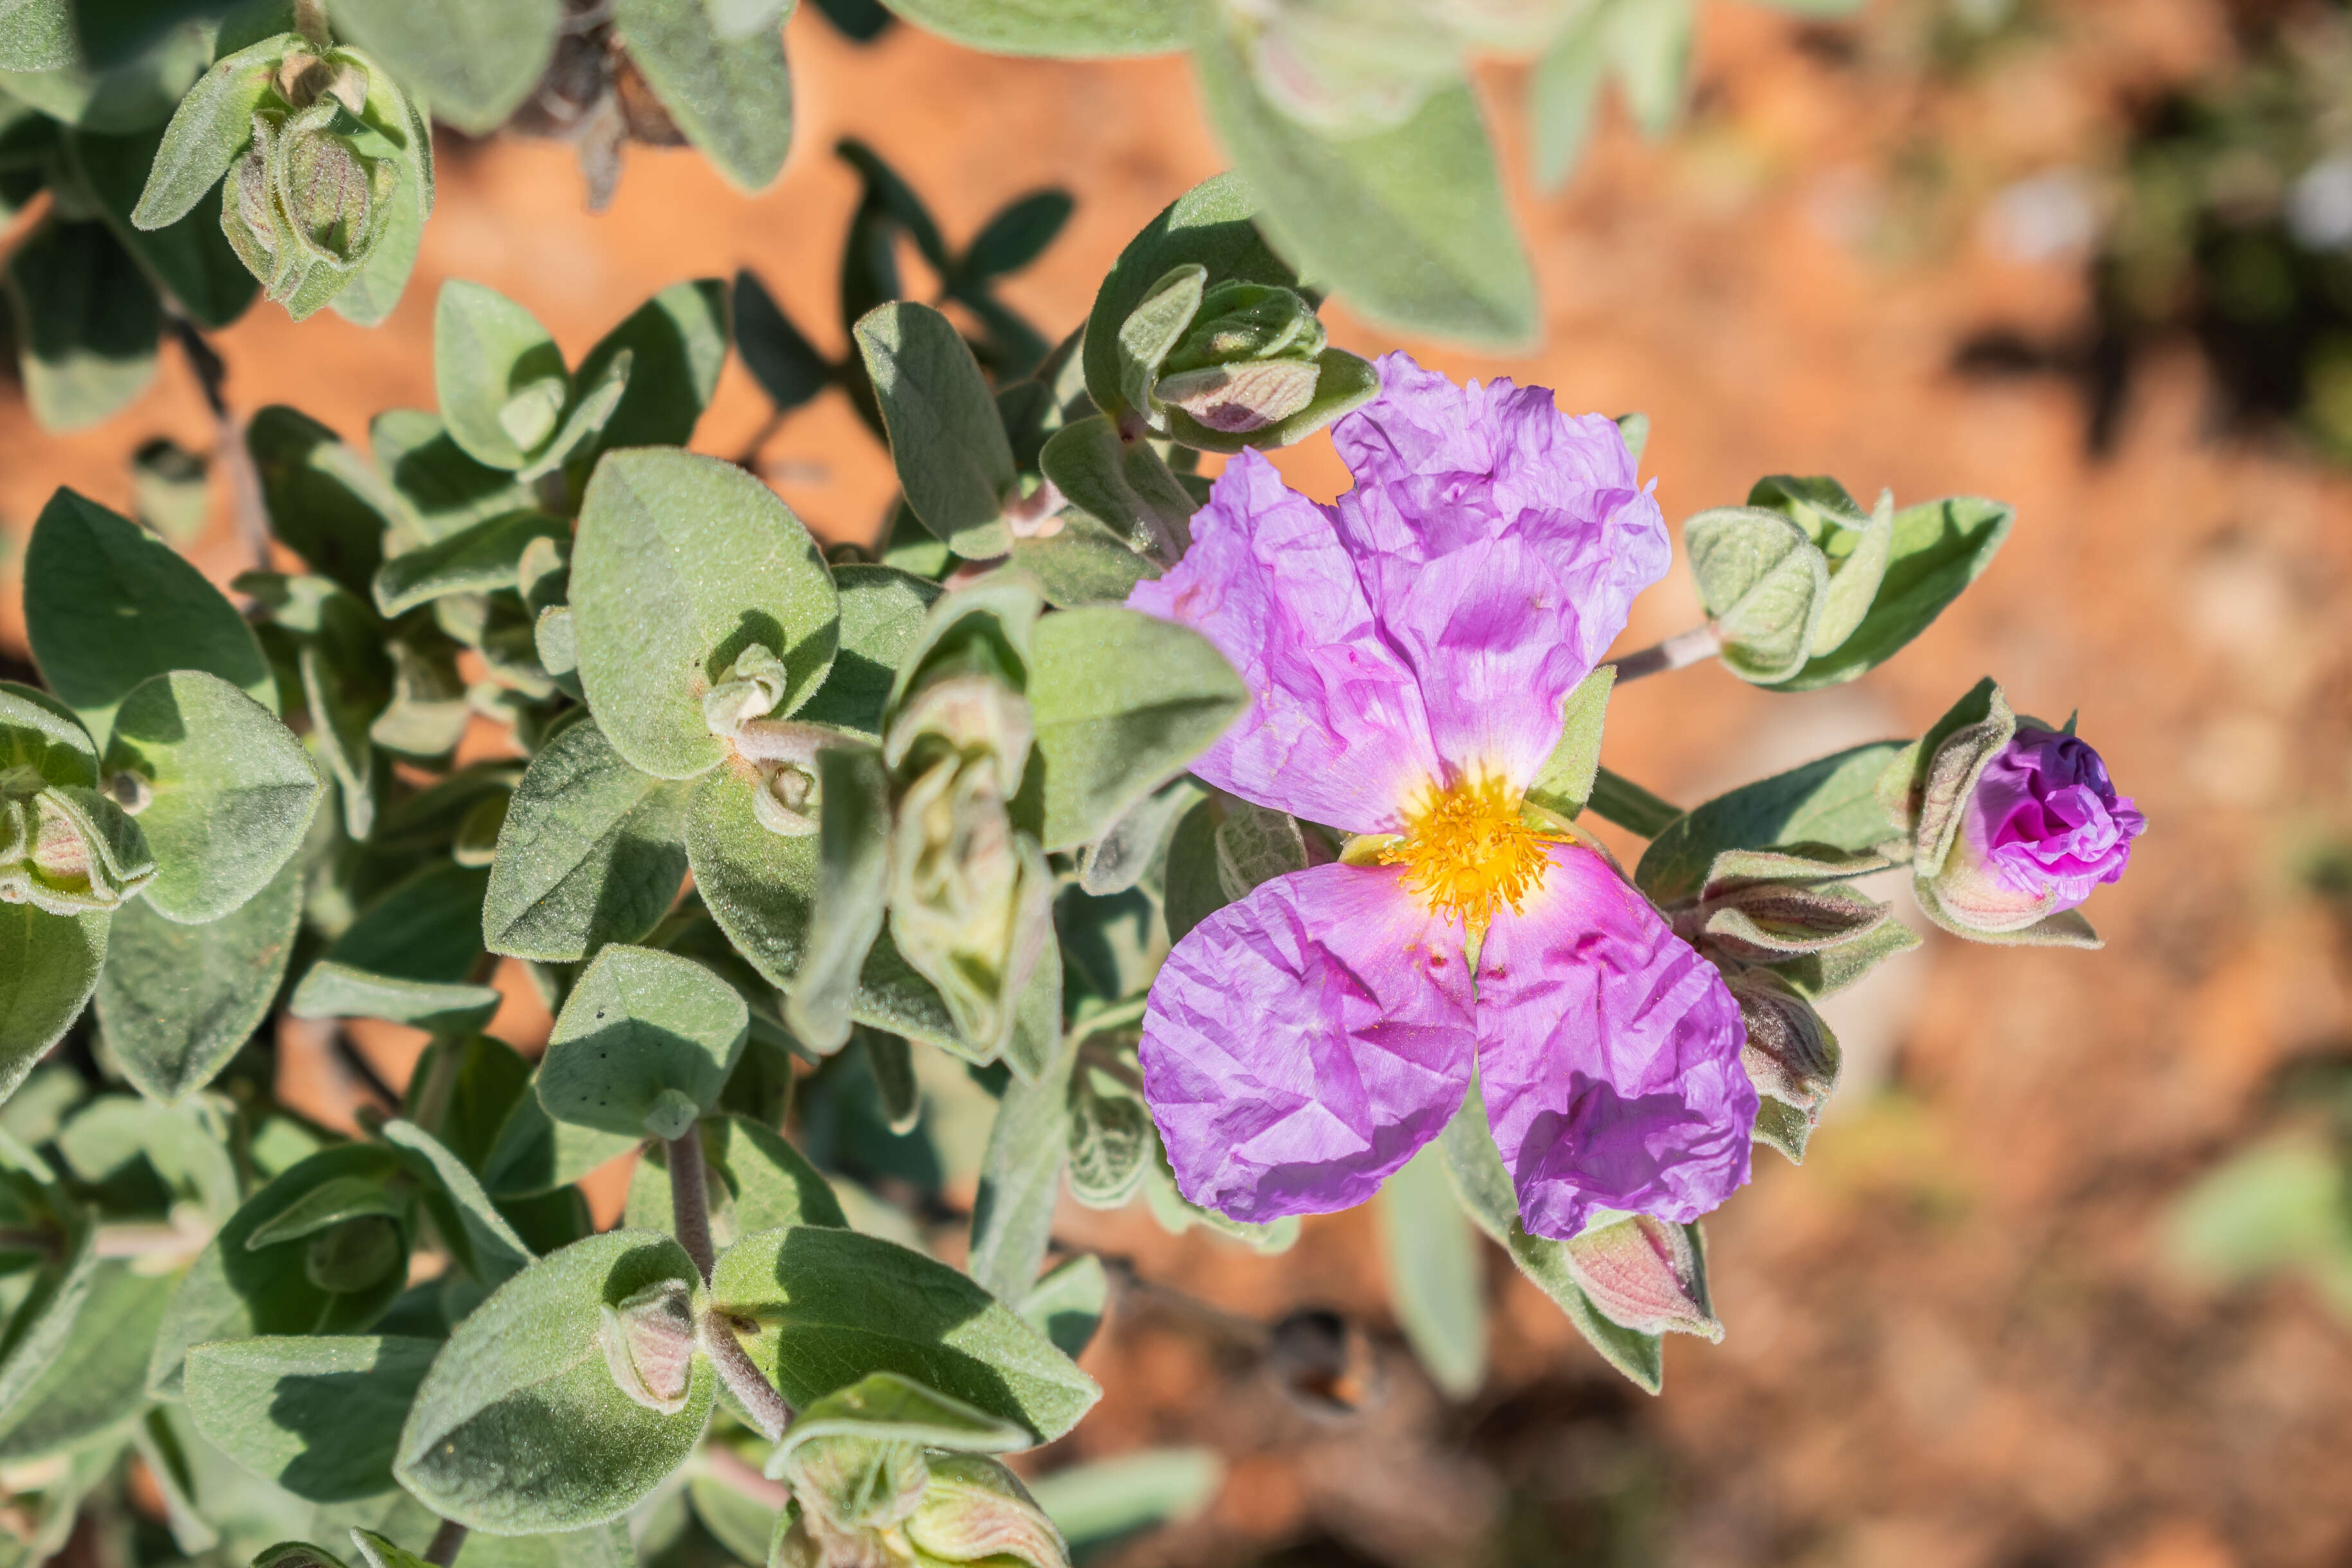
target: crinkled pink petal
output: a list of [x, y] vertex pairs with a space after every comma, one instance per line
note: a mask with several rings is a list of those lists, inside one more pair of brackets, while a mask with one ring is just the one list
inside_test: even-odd
[[1353, 832], [1387, 831], [1398, 826], [1400, 806], [1425, 782], [1442, 775], [1415, 677], [1378, 633], [1370, 605], [1326, 510], [1288, 489], [1270, 463], [1253, 450], [1230, 461], [1192, 525], [1193, 542], [1182, 560], [1161, 578], [1139, 584], [1127, 600], [1131, 606], [1199, 630], [1232, 662], [1252, 692], [1251, 705], [1221, 740], [1192, 764], [1198, 776], [1246, 800]]
[[1595, 1209], [1616, 1209], [1685, 1222], [1715, 1208], [1749, 1177], [1749, 1138], [1759, 1101], [1738, 1058], [1745, 1036], [1738, 1007], [1714, 968], [1672, 931], [1653, 907], [1590, 849], [1553, 845], [1545, 881], [1517, 913], [1502, 908], [1486, 932], [1479, 961], [1476, 1014], [1479, 1076], [1491, 1128], [1517, 1194], [1523, 1224], [1531, 1234], [1564, 1239], [1578, 1234]]
[[1382, 394], [1334, 426], [1333, 438], [1357, 483], [1337, 504], [1339, 529], [1381, 627], [1423, 689], [1435, 746], [1454, 778], [1484, 763], [1524, 785], [1558, 741], [1564, 697], [1599, 662], [1624, 625], [1633, 598], [1665, 573], [1672, 552], [1662, 519], [1614, 423], [1598, 414], [1571, 418], [1557, 411], [1549, 390], [1500, 381], [1458, 387], [1398, 353], [1381, 358]]
[[1150, 991], [1140, 1049], [1146, 1095], [1181, 1192], [1192, 1202], [1248, 1222], [1347, 1208], [1362, 1202], [1447, 1123], [1465, 1097], [1475, 1047], [1470, 981], [1458, 944], [1401, 886], [1402, 869], [1328, 865], [1275, 879], [1202, 921], [1171, 952]]

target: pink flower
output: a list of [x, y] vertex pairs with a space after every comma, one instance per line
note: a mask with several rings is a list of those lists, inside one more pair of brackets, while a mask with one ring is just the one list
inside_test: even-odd
[[1717, 974], [1599, 854], [1523, 817], [1522, 795], [1560, 736], [1563, 702], [1623, 627], [1632, 598], [1664, 573], [1671, 554], [1661, 517], [1611, 420], [1560, 416], [1545, 388], [1452, 384], [1394, 353], [1381, 360], [1382, 395], [1333, 428], [1357, 487], [1328, 508], [1291, 492], [1256, 453], [1235, 457], [1192, 521], [1193, 547], [1166, 577], [1136, 587], [1130, 605], [1202, 631], [1251, 684], [1253, 705], [1193, 770], [1221, 790], [1364, 838], [1342, 861], [1274, 879], [1205, 921], [1176, 946], [1152, 988], [1140, 1052], [1148, 1100], [1187, 1198], [1249, 1222], [1360, 1204], [1455, 1115], [1475, 1074], [1528, 1231], [1567, 1238], [1601, 1208], [1689, 1220], [1746, 1182], [1756, 1097], [1740, 1066], [1740, 1012]]
[[2097, 751], [2074, 735], [2021, 723], [2008, 744], [1984, 766], [1964, 811], [1958, 838], [1933, 888], [1945, 911], [1969, 930], [1997, 932], [2023, 929], [2057, 911], [2074, 909], [2086, 900], [2095, 887], [2120, 879], [2128, 862], [2133, 842], [2147, 827], [2132, 799], [2117, 795]]

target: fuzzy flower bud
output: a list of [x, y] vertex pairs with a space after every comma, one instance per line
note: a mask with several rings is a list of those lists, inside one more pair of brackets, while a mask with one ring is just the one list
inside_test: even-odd
[[156, 865], [140, 828], [110, 798], [92, 789], [76, 785], [47, 785], [31, 767], [19, 767], [0, 777], [0, 902], [29, 903], [48, 913], [68, 916], [114, 910], [140, 891], [155, 874]]
[[2146, 819], [2128, 798], [2116, 795], [2099, 753], [2077, 736], [2021, 722], [2005, 746], [1986, 762], [1962, 810], [1958, 833], [1931, 886], [1945, 913], [1964, 929], [1992, 933], [2014, 931], [2084, 902], [2096, 886], [2119, 880], [2129, 859], [2132, 841], [2146, 830]]
[[903, 784], [891, 836], [887, 875], [893, 935], [907, 959], [939, 988], [966, 1040], [982, 1051], [1000, 1046], [1010, 1034], [1014, 1005], [1050, 935], [1050, 877], [1034, 846], [1015, 833], [1009, 808], [1026, 765], [1034, 731], [1026, 700], [1008, 686], [984, 674], [946, 676], [923, 688], [894, 720], [886, 742], [886, 762]]
[[1311, 304], [1291, 289], [1271, 285], [1230, 280], [1207, 290], [1191, 327], [1163, 362], [1152, 394], [1156, 401], [1176, 405], [1209, 429], [1238, 435], [1264, 428], [1303, 410], [1314, 398], [1320, 371], [1317, 357], [1325, 346], [1326, 333]]
[[681, 1281], [661, 1280], [626, 1298], [618, 1308], [600, 1304], [598, 1342], [614, 1381], [634, 1403], [663, 1414], [675, 1414], [686, 1407], [697, 1331], [688, 1289]]
[[908, 1540], [929, 1556], [954, 1563], [1013, 1561], [1034, 1568], [1067, 1568], [1066, 1548], [1059, 1531], [1015, 1476], [1001, 1463], [981, 1455], [935, 1455], [929, 1462], [930, 1479], [905, 1529]]

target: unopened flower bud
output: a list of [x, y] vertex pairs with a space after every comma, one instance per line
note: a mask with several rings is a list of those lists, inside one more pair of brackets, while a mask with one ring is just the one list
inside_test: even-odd
[[1730, 978], [1728, 987], [1739, 1005], [1746, 1035], [1740, 1059], [1750, 1081], [1759, 1093], [1801, 1111], [1808, 1126], [1816, 1121], [1835, 1087], [1842, 1061], [1837, 1041], [1808, 1001], [1777, 975], [1765, 969], [1748, 969]]
[[364, 158], [346, 141], [333, 133], [340, 104], [331, 100], [315, 106], [288, 122], [276, 153], [273, 183], [283, 212], [296, 239], [318, 260], [339, 268], [356, 268], [368, 255], [382, 226], [375, 219], [378, 206], [390, 196], [395, 171], [388, 162]]
[[823, 1542], [827, 1532], [895, 1531], [915, 1513], [930, 1476], [921, 1447], [910, 1441], [851, 1435], [812, 1437], [790, 1448], [784, 1468], [785, 1478], [817, 1538]]
[[895, 720], [886, 742], [886, 761], [904, 782], [891, 833], [887, 896], [893, 938], [909, 962], [939, 988], [966, 1042], [985, 1053], [1009, 1037], [1015, 1004], [1050, 935], [1050, 875], [1034, 846], [1016, 837], [1008, 809], [1026, 763], [1034, 731], [1025, 699], [985, 675], [939, 679], [919, 691]]
[[789, 686], [789, 675], [782, 659], [765, 645], [755, 643], [742, 651], [724, 677], [703, 695], [703, 711], [709, 732], [723, 739], [733, 739], [747, 722], [768, 716], [782, 703]]
[[600, 1304], [598, 1341], [614, 1381], [632, 1402], [667, 1415], [685, 1409], [697, 1335], [688, 1287], [680, 1280], [664, 1279], [634, 1293], [616, 1308]]
[[1207, 289], [1188, 330], [1160, 364], [1162, 375], [1254, 361], [1282, 359], [1310, 361], [1324, 349], [1327, 336], [1312, 305], [1294, 290], [1276, 285], [1227, 281]]
[[1724, 1330], [1712, 1312], [1696, 1228], [1640, 1214], [1612, 1217], [1603, 1213], [1581, 1234], [1563, 1245], [1570, 1272], [1597, 1310], [1618, 1325], [1646, 1333], [1686, 1332], [1719, 1342]]
[[17, 769], [0, 790], [0, 902], [29, 903], [49, 913], [69, 916], [113, 910], [141, 890], [156, 872], [156, 864], [137, 825], [107, 795], [79, 785], [45, 786], [30, 769]]
[[2096, 886], [2119, 880], [2147, 821], [2129, 798], [2117, 795], [2100, 756], [2088, 743], [2072, 734], [2021, 722], [2004, 746], [1985, 762], [1959, 811], [1958, 828], [1941, 866], [1927, 881], [1941, 914], [1961, 932], [2015, 932], [2084, 902]]
[[1321, 372], [1317, 357], [1325, 346], [1325, 332], [1311, 304], [1289, 288], [1230, 280], [1207, 290], [1189, 329], [1160, 363], [1151, 396], [1158, 402], [1177, 406], [1207, 428], [1230, 435], [1258, 430], [1299, 412], [1312, 403]]
[[929, 1555], [958, 1563], [1007, 1558], [1034, 1568], [1067, 1568], [1067, 1550], [1060, 1532], [1012, 1471], [997, 1461], [979, 1455], [934, 1456], [929, 1462], [930, 1479], [905, 1529], [908, 1541]]

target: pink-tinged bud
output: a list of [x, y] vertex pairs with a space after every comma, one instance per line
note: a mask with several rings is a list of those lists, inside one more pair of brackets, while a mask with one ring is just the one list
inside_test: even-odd
[[599, 1344], [614, 1382], [634, 1403], [666, 1415], [675, 1415], [686, 1407], [697, 1333], [688, 1287], [681, 1280], [660, 1280], [630, 1296], [616, 1308], [600, 1305]]
[[1985, 763], [1962, 813], [1958, 834], [1932, 887], [1944, 913], [1965, 931], [1998, 933], [2019, 931], [2085, 901], [2096, 886], [2119, 880], [2147, 821], [2129, 798], [2116, 795], [2099, 753], [2078, 736], [2021, 723], [2012, 739]]
[[1061, 1533], [1013, 1474], [998, 1461], [977, 1455], [946, 1455], [929, 1459], [930, 1479], [904, 1531], [911, 1543], [931, 1557], [959, 1563], [1010, 1560], [1031, 1568], [1067, 1568], [1067, 1553]]
[[1602, 1217], [1564, 1246], [1570, 1272], [1598, 1310], [1618, 1325], [1645, 1333], [1686, 1332], [1719, 1342], [1724, 1328], [1712, 1313], [1697, 1227], [1636, 1214], [1612, 1220]]

